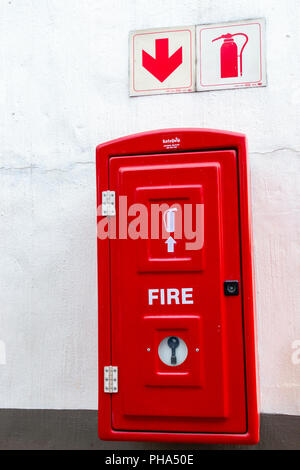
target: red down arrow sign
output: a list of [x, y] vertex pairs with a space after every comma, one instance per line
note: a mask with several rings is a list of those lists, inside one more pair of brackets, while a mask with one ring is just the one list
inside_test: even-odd
[[169, 38], [159, 39], [155, 40], [156, 57], [154, 58], [149, 54], [143, 50], [142, 53], [142, 64], [145, 69], [161, 82], [163, 82], [182, 64], [183, 60], [183, 54], [182, 47], [177, 50], [170, 58], [169, 55]]

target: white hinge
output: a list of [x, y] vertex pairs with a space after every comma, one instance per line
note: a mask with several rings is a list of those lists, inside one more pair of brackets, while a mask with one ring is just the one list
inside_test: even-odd
[[114, 216], [116, 215], [115, 196], [115, 191], [103, 191], [102, 194], [102, 216]]
[[107, 393], [118, 393], [118, 367], [110, 366], [106, 366], [108, 367], [104, 367], [104, 392]]

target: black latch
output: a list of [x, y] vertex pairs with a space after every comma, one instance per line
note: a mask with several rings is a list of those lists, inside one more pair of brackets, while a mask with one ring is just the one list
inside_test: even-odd
[[224, 290], [225, 296], [238, 296], [240, 292], [239, 285], [239, 281], [225, 281], [224, 284]]

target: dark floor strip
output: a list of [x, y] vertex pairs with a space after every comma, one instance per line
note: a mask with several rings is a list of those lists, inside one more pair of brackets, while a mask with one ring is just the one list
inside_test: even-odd
[[[97, 412], [81, 410], [72, 411], [64, 410], [0, 410], [0, 450], [7, 450], [70, 450], [95, 450], [99, 449], [108, 450], [118, 450], [122, 449], [133, 450], [143, 449], [148, 450], [174, 450], [197, 449], [201, 450], [208, 449], [241, 449], [249, 447], [217, 445], [218, 446], [153, 443], [117, 442], [104, 442], [99, 440], [97, 434]], [[300, 416], [266, 415], [261, 416], [261, 441], [259, 445], [250, 448], [250, 449], [283, 450], [300, 450]]]

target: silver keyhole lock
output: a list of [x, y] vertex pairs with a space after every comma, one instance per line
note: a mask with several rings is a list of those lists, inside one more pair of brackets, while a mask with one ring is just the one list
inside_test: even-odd
[[175, 336], [168, 336], [162, 340], [159, 346], [158, 351], [159, 356], [161, 361], [165, 364], [169, 366], [174, 367], [181, 365], [186, 359], [188, 355], [188, 349], [186, 344], [184, 340], [179, 337]]

